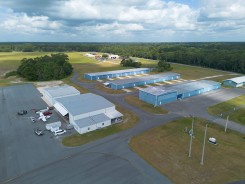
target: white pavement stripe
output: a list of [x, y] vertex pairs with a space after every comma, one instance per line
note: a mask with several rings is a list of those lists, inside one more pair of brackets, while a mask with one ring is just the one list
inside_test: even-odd
[[143, 89], [144, 88], [137, 87], [133, 87], [139, 90]]
[[124, 91], [129, 92], [133, 92], [131, 90], [127, 89], [121, 89]]
[[174, 84], [173, 83], [168, 81], [164, 81], [164, 83], [170, 84]]
[[162, 86], [163, 84], [158, 83], [154, 83], [157, 85]]

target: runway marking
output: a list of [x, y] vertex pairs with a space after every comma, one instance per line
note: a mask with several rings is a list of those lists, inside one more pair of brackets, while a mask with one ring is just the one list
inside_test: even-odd
[[161, 86], [164, 84], [156, 83], [155, 82], [156, 85]]
[[115, 79], [109, 78], [108, 79], [108, 80], [112, 80], [111, 81]]
[[131, 90], [127, 89], [121, 89], [124, 91], [129, 92], [133, 92]]
[[133, 87], [139, 90], [142, 90], [144, 88], [137, 87]]
[[170, 84], [174, 84], [172, 82], [164, 81], [164, 83]]

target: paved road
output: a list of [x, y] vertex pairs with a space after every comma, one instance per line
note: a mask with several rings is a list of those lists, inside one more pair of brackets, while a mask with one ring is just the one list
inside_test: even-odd
[[[187, 116], [191, 115], [204, 118], [222, 126], [225, 126], [226, 122], [226, 120], [218, 117], [219, 116], [213, 116], [207, 113], [207, 108], [221, 102], [229, 100], [235, 97], [237, 97], [245, 94], [245, 90], [240, 88], [231, 88], [227, 89], [220, 89], [216, 91], [212, 91], [212, 92], [197, 96], [179, 101], [176, 102], [163, 105], [161, 106], [165, 109], [168, 109], [170, 112], [178, 114], [183, 116]], [[236, 123], [231, 121], [229, 121], [228, 126], [228, 128], [244, 134], [245, 134], [245, 126]]]

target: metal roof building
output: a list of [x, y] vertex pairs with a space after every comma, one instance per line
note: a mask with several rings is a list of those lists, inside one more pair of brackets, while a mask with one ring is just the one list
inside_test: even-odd
[[126, 79], [117, 80], [111, 81], [107, 81], [106, 83], [108, 88], [109, 87], [117, 90], [120, 89], [128, 88], [132, 87], [145, 85], [159, 82], [163, 82], [165, 81], [178, 79], [180, 78], [180, 74], [171, 72], [165, 72], [167, 73], [162, 73], [153, 75], [149, 75], [145, 76], [132, 78]]
[[156, 106], [167, 103], [175, 101], [178, 99], [182, 99], [197, 95], [203, 93], [214, 90], [218, 89], [221, 87], [221, 83], [216, 82], [207, 80], [201, 80], [199, 81], [181, 83], [174, 85], [159, 86], [155, 87], [150, 87], [143, 89], [142, 88], [139, 92], [139, 99], [148, 103], [152, 104]]
[[43, 89], [43, 95], [44, 97], [50, 105], [54, 105], [55, 101], [55, 99], [71, 96], [78, 95], [80, 95], [80, 93], [77, 89], [72, 86], [65, 85], [63, 86], [58, 86], [46, 88]]
[[84, 74], [84, 78], [88, 79], [89, 80], [95, 80], [111, 78], [122, 77], [131, 75], [135, 75], [148, 73], [152, 70], [149, 68], [138, 68], [134, 69], [119, 70], [111, 71], [102, 72], [92, 73], [88, 73]]
[[63, 116], [69, 116], [69, 121], [80, 134], [81, 134], [98, 129], [108, 126], [119, 121], [123, 115], [115, 109], [115, 105], [110, 102], [104, 98], [100, 96], [90, 93], [86, 93], [88, 94], [84, 94], [56, 99], [54, 106]]
[[242, 77], [238, 77], [224, 80], [223, 83], [224, 85], [229, 86], [236, 87], [240, 87], [244, 85], [245, 83], [245, 76], [240, 76]]

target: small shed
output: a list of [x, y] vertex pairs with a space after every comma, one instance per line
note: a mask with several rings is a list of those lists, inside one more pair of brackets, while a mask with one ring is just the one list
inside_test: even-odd
[[56, 131], [57, 129], [58, 131], [61, 126], [61, 122], [59, 121], [57, 122], [55, 122], [46, 124], [46, 129], [52, 132]]

